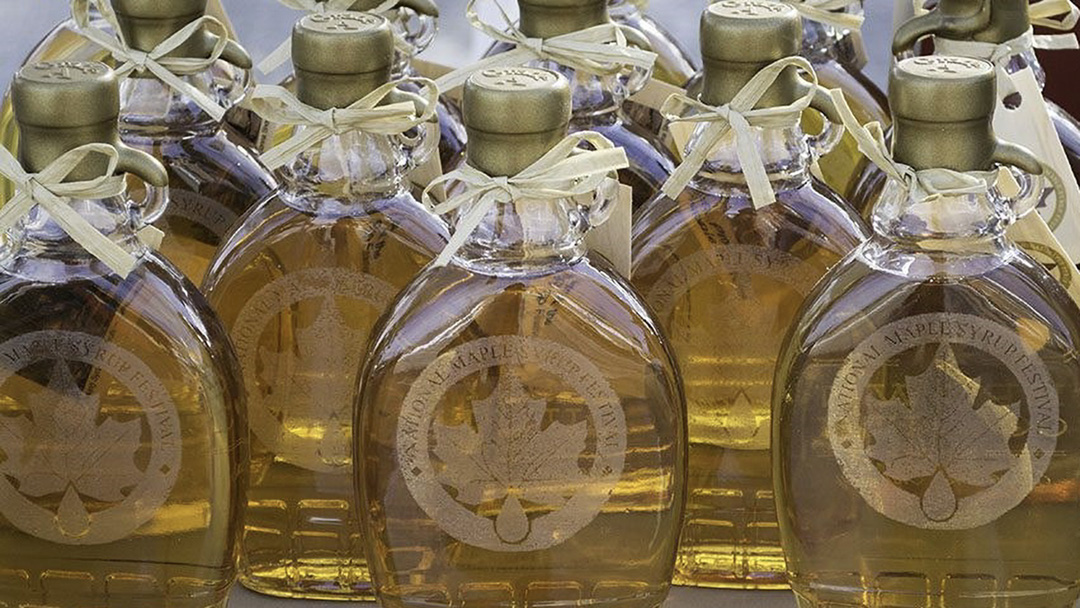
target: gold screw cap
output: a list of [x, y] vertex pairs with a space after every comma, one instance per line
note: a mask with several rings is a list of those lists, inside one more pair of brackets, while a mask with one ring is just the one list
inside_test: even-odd
[[[117, 171], [132, 173], [159, 187], [168, 184], [168, 176], [163, 166], [149, 154], [126, 147], [121, 143], [118, 126], [119, 106], [119, 87], [114, 72], [103, 63], [84, 61], [43, 62], [25, 66], [15, 76], [11, 89], [12, 109], [21, 134], [19, 157], [24, 167], [31, 172], [40, 171], [66, 152], [85, 144], [100, 143], [112, 145], [119, 153]], [[88, 158], [67, 177], [70, 181], [99, 177], [106, 168], [106, 162], [97, 156]]]
[[471, 165], [491, 175], [514, 175], [540, 158], [566, 135], [571, 115], [572, 103], [569, 83], [563, 76], [548, 70], [529, 68], [499, 68], [484, 70], [473, 74], [465, 84], [463, 102], [464, 122], [469, 134], [468, 160]]
[[992, 125], [996, 102], [996, 75], [992, 65], [982, 60], [944, 56], [908, 58], [896, 65], [891, 72], [889, 92], [894, 119], [894, 159], [917, 169], [944, 168], [959, 171], [987, 170], [991, 165], [997, 144]]
[[297, 79], [297, 92], [300, 99], [310, 105], [324, 109], [347, 106], [389, 81], [394, 58], [394, 36], [389, 22], [380, 15], [358, 12], [335, 13], [306, 15], [295, 25], [292, 35], [292, 56]]
[[586, 29], [609, 22], [608, 0], [518, 0], [520, 16], [520, 29], [526, 36], [542, 38], [548, 38]]
[[[704, 69], [701, 101], [716, 106], [728, 103], [759, 71], [775, 61], [798, 54], [801, 49], [803, 31], [801, 18], [794, 8], [786, 4], [765, 0], [722, 0], [709, 6], [703, 13], [700, 24]], [[795, 68], [790, 68], [777, 81], [760, 101], [757, 107], [769, 107], [791, 103], [798, 97], [804, 88]]]

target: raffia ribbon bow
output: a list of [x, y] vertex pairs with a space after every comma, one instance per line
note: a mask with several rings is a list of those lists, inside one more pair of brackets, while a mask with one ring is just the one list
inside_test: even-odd
[[493, 0], [504, 21], [505, 31], [485, 22], [480, 18], [475, 6], [478, 0], [469, 0], [465, 13], [473, 26], [495, 40], [515, 45], [515, 49], [487, 58], [469, 66], [454, 71], [436, 80], [440, 90], [449, 91], [462, 85], [472, 73], [487, 69], [520, 66], [535, 60], [550, 60], [582, 72], [599, 75], [613, 75], [628, 67], [651, 69], [657, 58], [657, 53], [629, 46], [622, 25], [608, 23], [546, 39], [529, 37], [516, 28], [512, 20], [497, 0]]
[[[713, 107], [679, 94], [671, 95], [660, 111], [671, 123], [701, 123], [705, 126], [694, 146], [685, 156], [683, 161], [662, 187], [663, 193], [670, 198], [677, 197], [705, 165], [713, 151], [730, 132], [734, 131], [737, 156], [745, 177], [755, 207], [760, 208], [775, 202], [776, 197], [763, 161], [760, 157], [752, 127], [778, 128], [791, 127], [799, 124], [803, 112], [811, 103], [817, 83], [817, 77], [810, 62], [801, 57], [789, 57], [775, 62], [759, 71], [734, 97], [731, 102], [719, 107]], [[814, 88], [808, 89], [807, 93], [789, 105], [755, 109], [760, 100], [788, 67], [794, 67], [811, 78]]]
[[[321, 14], [348, 11], [356, 0], [278, 0], [280, 4], [293, 9], [307, 13]], [[291, 38], [286, 38], [277, 48], [268, 55], [257, 65], [257, 69], [264, 74], [269, 74], [291, 60]], [[377, 6], [365, 12], [382, 14], [397, 6], [399, 0], [386, 0]], [[395, 45], [399, 51], [407, 53], [411, 51], [412, 46], [395, 33]]]
[[[39, 205], [75, 241], [119, 275], [126, 278], [138, 263], [136, 257], [103, 234], [69, 205], [71, 199], [97, 199], [118, 196], [126, 191], [125, 177], [114, 175], [120, 155], [114, 147], [106, 144], [88, 144], [71, 150], [50, 163], [42, 172], [29, 174], [6, 148], [0, 147], [0, 174], [15, 184], [16, 193], [0, 210], [0, 231], [7, 231]], [[101, 155], [108, 159], [107, 171], [101, 176], [90, 180], [69, 182], [63, 180], [87, 158], [93, 155]], [[160, 232], [149, 227], [139, 232], [139, 238], [145, 242], [160, 240]]]
[[[149, 72], [170, 87], [188, 97], [216, 120], [221, 121], [227, 111], [215, 99], [195, 86], [184, 80], [182, 76], [198, 73], [206, 70], [219, 60], [228, 42], [228, 29], [222, 22], [211, 16], [200, 17], [163, 41], [149, 52], [132, 49], [125, 43], [113, 16], [111, 26], [115, 28], [115, 34], [111, 34], [90, 25], [89, 9], [91, 0], [72, 0], [72, 13], [80, 34], [109, 52], [120, 64], [115, 71], [121, 77], [132, 72]], [[208, 58], [167, 57], [174, 51], [205, 27], [217, 34], [217, 41]], [[107, 4], [94, 0], [96, 6]], [[109, 19], [109, 13], [102, 11], [103, 16]]]
[[[278, 86], [260, 85], [256, 87], [248, 104], [257, 114], [274, 124], [309, 127], [299, 130], [289, 139], [263, 154], [260, 158], [269, 169], [274, 170], [288, 163], [299, 154], [336, 135], [352, 131], [361, 131], [374, 134], [397, 135], [432, 119], [436, 109], [438, 90], [433, 81], [418, 76], [387, 83], [345, 108], [318, 109], [303, 103], [288, 90]], [[406, 101], [379, 105], [404, 82], [418, 85], [426, 105], [422, 112], [417, 113], [416, 103]]]
[[[615, 180], [613, 173], [630, 165], [625, 152], [598, 133], [585, 131], [569, 135], [537, 161], [516, 175], [509, 177], [492, 177], [467, 164], [437, 179], [426, 188], [422, 196], [424, 204], [435, 214], [443, 215], [456, 211], [461, 212], [451, 239], [434, 263], [438, 266], [446, 266], [496, 204], [517, 203], [530, 200], [554, 200], [572, 198], [580, 199], [603, 190]], [[464, 190], [439, 205], [431, 195], [433, 189], [449, 182], [455, 182], [464, 186]], [[585, 142], [594, 149], [588, 150], [578, 147]]]

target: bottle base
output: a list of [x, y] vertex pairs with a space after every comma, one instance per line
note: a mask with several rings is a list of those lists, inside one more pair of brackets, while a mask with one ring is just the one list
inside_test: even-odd
[[[1000, 580], [992, 575], [969, 574], [952, 576], [937, 580], [915, 573], [879, 573], [875, 582], [851, 572], [846, 583], [840, 575], [830, 581], [794, 582], [792, 586], [799, 608], [1073, 608], [1080, 596], [1080, 585], [1066, 583], [1051, 577], [1033, 576], [1016, 576], [1002, 585]], [[930, 589], [941, 589], [936, 594]]]
[[781, 547], [753, 547], [719, 544], [696, 546], [686, 550], [680, 550], [673, 581], [675, 585], [725, 589], [764, 590], [788, 589], [789, 585], [786, 573], [786, 564]]
[[238, 580], [246, 588], [259, 594], [292, 599], [343, 601], [375, 601], [375, 596], [366, 569], [360, 570], [342, 567], [339, 563], [319, 565], [305, 564], [301, 567], [293, 564], [251, 569], [241, 574]]
[[[631, 595], [621, 595], [613, 597], [604, 597], [605, 584], [601, 583], [597, 587], [595, 597], [590, 598], [578, 597], [559, 600], [546, 593], [535, 599], [530, 597], [529, 589], [523, 590], [525, 594], [485, 593], [478, 589], [452, 599], [445, 589], [425, 588], [407, 596], [396, 596], [385, 591], [379, 594], [378, 602], [381, 608], [448, 608], [452, 606], [466, 605], [472, 608], [659, 608], [667, 598], [669, 589], [666, 585], [663, 590], [647, 591]], [[625, 589], [626, 583], [615, 583], [617, 587]], [[501, 591], [512, 591], [504, 587]]]

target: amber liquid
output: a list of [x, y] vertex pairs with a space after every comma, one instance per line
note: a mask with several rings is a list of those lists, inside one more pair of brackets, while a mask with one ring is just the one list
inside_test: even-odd
[[[369, 554], [381, 605], [389, 607], [472, 605], [483, 607], [519, 605], [653, 607], [660, 605], [669, 588], [684, 487], [684, 422], [677, 376], [657, 331], [634, 293], [606, 267], [583, 260], [570, 264], [474, 273], [456, 265], [427, 271], [402, 295], [374, 344], [361, 398], [360, 477]], [[432, 451], [418, 451], [440, 471], [421, 494], [446, 494], [443, 502], [421, 508], [406, 479], [416, 473], [399, 468], [399, 439], [399, 425], [409, 425], [402, 403], [429, 364], [442, 355], [442, 362], [459, 355], [463, 365], [478, 365], [428, 404], [431, 414]], [[524, 401], [533, 413], [526, 420], [514, 418], [489, 447], [438, 438], [482, 435], [492, 409]], [[625, 439], [622, 471], [610, 487], [587, 475], [608, 432]], [[537, 357], [483, 364], [484, 357], [500, 357], [508, 339], [524, 340], [560, 357], [580, 357], [575, 365], [546, 365]], [[624, 423], [589, 414], [596, 403], [583, 395], [595, 387], [609, 385]], [[469, 462], [508, 472], [469, 490]], [[564, 517], [548, 544], [531, 545], [553, 517]], [[572, 501], [599, 498], [602, 505], [594, 512], [581, 512]], [[580, 433], [564, 444], [553, 439], [571, 428]], [[482, 537], [499, 546], [483, 549]], [[444, 529], [470, 522], [452, 534]], [[535, 459], [519, 455], [532, 448]], [[562, 475], [547, 475], [557, 465]], [[576, 390], [569, 382], [583, 377]]]
[[[223, 329], [190, 283], [152, 259], [139, 266], [126, 280], [89, 274], [55, 283], [31, 283], [5, 275], [0, 284], [0, 372], [6, 378], [0, 389], [0, 601], [4, 606], [47, 606], [61, 608], [215, 608], [224, 606], [234, 575], [246, 457], [239, 378]], [[51, 355], [32, 357], [24, 354], [27, 338], [54, 347]], [[161, 489], [148, 488], [146, 479], [174, 476], [175, 481]], [[94, 343], [107, 342], [107, 354], [93, 360]]]
[[785, 586], [784, 565], [773, 502], [769, 433], [773, 371], [784, 337], [815, 282], [847, 252], [860, 243], [864, 229], [853, 213], [809, 186], [779, 194], [780, 203], [755, 211], [746, 195], [714, 196], [689, 188], [677, 200], [657, 199], [634, 224], [635, 262], [632, 281], [657, 314], [680, 364], [686, 392], [690, 443], [689, 493], [675, 576], [676, 584], [742, 588], [765, 588]]
[[256, 591], [279, 596], [324, 599], [373, 599], [357, 517], [351, 451], [356, 383], [372, 327], [401, 287], [431, 260], [447, 239], [444, 226], [406, 194], [398, 198], [343, 206], [327, 200], [317, 213], [304, 213], [274, 198], [260, 206], [242, 225], [207, 278], [206, 291], [236, 343], [248, 390], [252, 444], [252, 463], [240, 571], [241, 583]]
[[[1026, 254], [985, 264], [985, 269], [948, 279], [920, 280], [903, 276], [919, 256], [883, 252], [872, 262], [862, 255], [850, 258], [820, 285], [778, 368], [776, 400], [779, 416], [775, 423], [778, 506], [792, 584], [801, 606], [932, 607], [936, 608], [1073, 606], [1080, 591], [1080, 560], [1076, 551], [1080, 505], [1080, 416], [1071, 397], [1080, 389], [1080, 368], [1077, 364], [1078, 311], [1059, 284]], [[987, 347], [977, 348], [953, 338], [914, 342], [907, 331], [890, 339], [911, 341], [868, 369], [866, 392], [856, 403], [865, 435], [861, 438], [881, 481], [868, 487], [895, 496], [922, 496], [921, 508], [933, 520], [949, 523], [949, 494], [961, 500], [952, 504], [959, 514], [965, 500], [988, 495], [1006, 474], [996, 470], [1025, 457], [1030, 429], [1048, 427], [1042, 435], [1056, 441], [1046, 469], [1003, 515], [997, 503], [986, 502], [987, 522], [951, 529], [904, 523], [873, 508], [841, 471], [827, 412], [842, 363], [877, 330], [904, 319], [943, 312], [967, 315], [965, 323], [993, 323], [999, 334], [1012, 333], [1040, 360], [1060, 398], [1060, 418], [1041, 420], [1017, 377], [1045, 383], [1045, 379], [987, 352], [998, 340], [980, 329]], [[905, 444], [889, 438], [919, 438], [936, 431], [944, 445], [960, 447], [938, 470], [922, 470], [883, 455], [903, 454]], [[989, 432], [965, 433], [974, 412], [1010, 411], [1011, 422], [990, 450], [980, 448]], [[921, 425], [911, 413], [929, 408], [956, 412]], [[889, 415], [893, 426], [871, 425], [872, 416]], [[959, 403], [940, 403], [942, 396], [960, 394]], [[926, 391], [921, 383], [936, 378], [938, 390]], [[882, 508], [900, 510], [900, 499], [892, 499]], [[921, 516], [916, 500], [905, 513]], [[914, 328], [916, 332], [939, 326], [930, 323]], [[1047, 452], [1031, 449], [1038, 459]], [[983, 467], [1003, 460], [1006, 465]]]

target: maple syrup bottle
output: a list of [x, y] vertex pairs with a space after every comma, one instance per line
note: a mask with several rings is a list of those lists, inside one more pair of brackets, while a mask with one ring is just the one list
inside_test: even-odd
[[[606, 262], [587, 253], [582, 238], [598, 214], [575, 198], [495, 202], [445, 266], [430, 265], [401, 295], [376, 331], [361, 386], [357, 473], [372, 573], [381, 605], [387, 608], [476, 605], [482, 608], [511, 605], [657, 607], [669, 589], [682, 510], [685, 470], [685, 421], [677, 370], [662, 335], [638, 295]], [[463, 110], [470, 142], [466, 152], [469, 167], [494, 178], [514, 176], [548, 153], [568, 132], [571, 101], [569, 84], [560, 74], [532, 68], [490, 69], [473, 75], [465, 86]]]
[[[356, 130], [334, 135], [303, 152], [281, 170], [283, 184], [276, 194], [252, 209], [219, 253], [204, 285], [209, 300], [220, 313], [237, 349], [247, 388], [252, 446], [252, 466], [240, 570], [241, 583], [255, 591], [280, 596], [326, 599], [373, 599], [357, 523], [351, 447], [356, 383], [370, 331], [396, 294], [442, 249], [448, 237], [444, 223], [418, 203], [406, 188], [405, 174], [435, 149], [435, 141], [408, 143], [405, 138]], [[292, 43], [298, 100], [320, 110], [347, 107], [390, 81], [395, 42], [388, 20], [374, 14], [349, 12], [307, 15], [293, 28]]]
[[[929, 14], [911, 20], [899, 29], [894, 40], [894, 52], [909, 51], [923, 36], [933, 35], [937, 45], [954, 54], [950, 42], [976, 42], [999, 45], [1000, 55], [975, 57], [993, 61], [1002, 69], [1011, 74], [1030, 68], [1034, 74], [1040, 88], [1045, 85], [1046, 75], [1037, 57], [1030, 38], [1025, 38], [1032, 26], [1028, 0], [981, 0], [977, 2], [950, 0], [943, 0]], [[1050, 100], [1045, 100], [1053, 127], [1062, 144], [1073, 174], [1080, 180], [1080, 122]], [[1066, 211], [1064, 203], [1045, 206], [1039, 211], [1056, 232]], [[1074, 249], [1071, 235], [1058, 233], [1062, 240]], [[992, 47], [985, 47], [991, 52]]]
[[996, 101], [994, 67], [980, 60], [951, 57], [908, 58], [893, 69], [890, 90], [894, 119], [894, 160], [919, 172], [919, 182], [910, 186], [891, 180], [874, 210], [874, 236], [829, 272], [811, 295], [785, 347], [777, 369], [773, 428], [777, 508], [791, 582], [801, 606], [1072, 606], [1080, 589], [1080, 559], [1074, 542], [1080, 532], [1080, 414], [1069, 396], [1080, 390], [1080, 364], [1074, 355], [1080, 339], [1080, 311], [1057, 280], [1005, 236], [1019, 209], [1030, 209], [1043, 193], [1038, 179], [1022, 178], [1020, 199], [1007, 199], [994, 183], [1001, 165], [1014, 165], [1033, 175], [1047, 170], [1025, 150], [996, 140], [991, 123]]
[[[232, 137], [223, 122], [216, 120], [190, 98], [149, 73], [135, 72], [121, 83], [121, 135], [125, 143], [148, 152], [163, 162], [170, 175], [170, 200], [165, 212], [153, 223], [166, 234], [159, 251], [175, 264], [194, 282], [201, 282], [213, 256], [239, 218], [257, 202], [267, 197], [276, 185], [274, 178], [259, 162], [252, 148]], [[148, 51], [205, 13], [207, 0], [171, 0], [167, 2], [147, 2], [143, 0], [110, 0], [125, 40], [134, 49]], [[238, 103], [244, 92], [242, 82], [225, 79], [237, 67], [250, 68], [250, 59], [240, 46], [231, 43], [229, 53], [208, 70], [183, 77], [187, 82], [207, 93], [225, 107]], [[195, 35], [174, 53], [182, 57], [207, 57], [216, 39], [208, 33], [203, 36]]]
[[[54, 27], [29, 53], [23, 65], [31, 65], [48, 61], [70, 61], [105, 60], [108, 55], [105, 51], [82, 36], [74, 19], [67, 19]], [[226, 117], [231, 126], [230, 133], [237, 135], [245, 144], [252, 144], [257, 140], [260, 126], [243, 108], [234, 107]], [[19, 134], [11, 109], [10, 90], [0, 103], [0, 144], [12, 151], [18, 151]], [[114, 32], [113, 24], [97, 9], [100, 4], [110, 10], [109, 0], [89, 0], [89, 27]], [[226, 80], [235, 80], [242, 83], [248, 79], [248, 74], [227, 63], [222, 63], [216, 68]], [[219, 0], [209, 0], [207, 12], [220, 19], [229, 27], [230, 23]], [[12, 183], [0, 178], [0, 201], [8, 199], [12, 193]], [[244, 88], [242, 84], [236, 89], [239, 93]]]
[[[648, 203], [634, 222], [633, 284], [643, 294], [671, 342], [684, 377], [689, 425], [689, 471], [687, 508], [675, 576], [676, 584], [750, 588], [785, 586], [784, 563], [773, 506], [770, 455], [770, 417], [773, 373], [782, 341], [809, 291], [822, 275], [865, 238], [867, 231], [855, 212], [833, 192], [810, 176], [809, 165], [815, 154], [813, 143], [797, 125], [789, 127], [752, 127], [750, 136], [762, 159], [777, 200], [765, 206], [756, 206], [736, 154], [734, 135], [726, 136], [688, 187], [675, 198], [661, 196]], [[701, 102], [713, 107], [726, 104], [756, 73], [774, 61], [798, 54], [802, 26], [798, 13], [788, 5], [762, 1], [751, 5], [712, 4], [702, 16], [702, 54], [706, 58]], [[789, 67], [756, 108], [788, 105], [810, 85]]]
[[[596, 131], [624, 149], [630, 161], [630, 167], [620, 172], [620, 182], [633, 188], [633, 201], [635, 210], [653, 197], [672, 172], [674, 161], [664, 144], [650, 131], [628, 119], [622, 109], [623, 103], [644, 75], [634, 67], [613, 76], [601, 76], [585, 73], [551, 61], [537, 61], [528, 65], [561, 72], [572, 83], [573, 115], [570, 132]], [[607, 0], [517, 0], [521, 15], [520, 29], [526, 36], [540, 38], [559, 36], [610, 22]], [[487, 52], [489, 56], [512, 49], [512, 45], [498, 42]]]
[[[234, 576], [240, 512], [246, 475], [246, 433], [242, 433], [244, 406], [237, 363], [222, 325], [193, 285], [168, 262], [140, 242], [136, 233], [159, 208], [160, 190], [148, 206], [128, 197], [121, 177], [116, 195], [90, 199], [76, 195], [60, 204], [70, 211], [62, 222], [40, 205], [8, 231], [0, 249], [0, 573], [0, 602], [8, 606], [187, 608], [223, 608]], [[18, 154], [27, 173], [40, 173], [67, 152], [91, 143], [115, 146], [119, 156], [118, 175], [128, 172], [160, 188], [168, 182], [164, 168], [150, 156], [120, 145], [117, 127], [119, 90], [110, 68], [94, 61], [63, 64], [45, 63], [22, 68], [12, 86], [13, 110], [24, 138]], [[73, 216], [121, 251], [134, 267], [126, 276], [111, 269], [65, 231]], [[106, 162], [95, 154], [86, 158], [65, 178], [65, 187], [106, 174]]]

